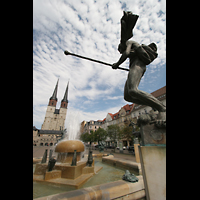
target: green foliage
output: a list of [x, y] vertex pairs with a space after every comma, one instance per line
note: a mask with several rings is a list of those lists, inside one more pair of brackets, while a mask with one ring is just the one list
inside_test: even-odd
[[[120, 129], [122, 137], [122, 138], [133, 142], [135, 137], [133, 134], [133, 126], [130, 125], [131, 121], [130, 119], [127, 123], [124, 123], [124, 126]], [[136, 125], [134, 125], [135, 131], [139, 131], [141, 129]]]
[[134, 139], [134, 135], [132, 133], [133, 127], [132, 126], [128, 126], [126, 125], [124, 126], [120, 129], [122, 137], [123, 138], [127, 140], [129, 140], [133, 141]]
[[87, 132], [83, 134], [80, 136], [80, 140], [82, 140], [84, 142], [90, 142], [90, 144], [95, 141], [95, 135], [93, 131], [92, 131], [89, 133]]
[[99, 144], [99, 141], [105, 141], [107, 137], [107, 131], [106, 131], [102, 128], [99, 127], [97, 131], [94, 133], [95, 137], [95, 141], [98, 141]]
[[[116, 142], [122, 138], [121, 131], [120, 132], [120, 127], [117, 125], [112, 125], [107, 128], [107, 132], [108, 136], [113, 143], [114, 141], [114, 145], [115, 145], [115, 141]], [[115, 152], [115, 149], [114, 150]]]

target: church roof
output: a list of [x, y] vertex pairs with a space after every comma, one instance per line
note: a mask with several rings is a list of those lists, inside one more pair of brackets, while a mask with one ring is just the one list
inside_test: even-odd
[[68, 90], [69, 82], [68, 80], [68, 85], [67, 85], [65, 93], [63, 98], [61, 102], [67, 102], [68, 104]]
[[53, 99], [57, 101], [57, 95], [58, 83], [59, 79], [58, 78], [57, 83], [54, 90], [53, 94], [50, 98], [51, 101]]

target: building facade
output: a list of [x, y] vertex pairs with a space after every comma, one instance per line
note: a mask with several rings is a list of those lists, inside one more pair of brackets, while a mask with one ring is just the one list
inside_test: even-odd
[[[84, 127], [84, 133], [87, 132], [89, 132], [91, 130], [95, 131], [97, 127], [100, 127], [104, 129], [105, 131], [110, 125], [114, 125], [116, 124], [120, 127], [124, 126], [126, 123], [130, 123], [130, 121], [137, 123], [137, 120], [140, 115], [145, 113], [149, 113], [150, 110], [152, 110], [152, 108], [148, 106], [144, 105], [132, 104], [126, 104], [125, 106], [121, 107], [121, 109], [117, 112], [113, 114], [112, 113], [108, 113], [104, 119], [96, 121], [96, 124], [98, 121], [98, 125], [95, 126], [95, 121], [90, 120], [92, 121], [86, 123]], [[165, 105], [166, 105], [166, 86], [163, 87], [151, 93], [152, 95], [158, 99]], [[124, 146], [130, 146], [134, 145], [130, 141], [125, 138], [122, 141]], [[106, 141], [106, 145], [108, 146], [112, 146], [115, 145], [111, 141], [109, 137], [107, 137]], [[117, 141], [117, 146], [119, 145], [119, 141]]]
[[67, 112], [68, 102], [68, 92], [69, 82], [68, 82], [64, 96], [62, 100], [61, 101], [60, 109], [56, 109], [57, 100], [57, 98], [58, 83], [59, 79], [56, 84], [55, 88], [51, 97], [50, 97], [45, 116], [44, 121], [41, 127], [41, 130], [33, 126], [33, 145], [36, 146], [52, 146], [56, 144], [60, 139], [62, 139], [66, 132], [65, 126], [65, 121]]
[[101, 127], [101, 120], [96, 121], [92, 120], [88, 121], [90, 122], [85, 122], [84, 124], [83, 133], [84, 133], [88, 132], [90, 135], [91, 131], [96, 132], [99, 127]]
[[[141, 105], [135, 104], [133, 110], [131, 114], [131, 118], [136, 119], [142, 114], [147, 113], [149, 113], [150, 110], [152, 110], [152, 108], [148, 106], [144, 105]], [[159, 100], [166, 106], [166, 86], [165, 86], [161, 88], [151, 93], [151, 94]]]
[[53, 146], [57, 144], [57, 142], [63, 138], [64, 131], [47, 130], [42, 130], [36, 129], [33, 125], [33, 146]]

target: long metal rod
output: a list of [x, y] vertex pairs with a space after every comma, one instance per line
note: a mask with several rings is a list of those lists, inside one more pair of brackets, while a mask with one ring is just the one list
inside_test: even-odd
[[[64, 53], [66, 55], [70, 55], [78, 57], [84, 59], [88, 60], [102, 64], [107, 65], [112, 67], [112, 64], [111, 64], [101, 61], [86, 57], [72, 53], [69, 52], [65, 50]], [[117, 69], [126, 70], [124, 71], [129, 71], [129, 69], [118, 67]]]

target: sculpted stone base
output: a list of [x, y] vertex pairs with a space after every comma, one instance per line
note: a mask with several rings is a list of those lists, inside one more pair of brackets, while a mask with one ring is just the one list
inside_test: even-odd
[[47, 170], [48, 166], [47, 163], [40, 163], [36, 164], [36, 166], [35, 171], [33, 177], [33, 181], [47, 182], [56, 184], [61, 185], [66, 185], [77, 189], [81, 187], [84, 183], [96, 173], [100, 171], [103, 167], [98, 166], [94, 166], [94, 162], [93, 160], [92, 167], [90, 167], [86, 166], [86, 162], [79, 162], [78, 161], [77, 166], [71, 166], [71, 164], [67, 163], [62, 163], [58, 164], [58, 163], [54, 166], [53, 170], [49, 172]]
[[139, 146], [140, 158], [142, 170], [142, 173], [144, 181], [146, 197], [147, 200], [153, 199], [166, 200], [166, 147], [164, 146]]
[[141, 145], [144, 146], [152, 146], [166, 145], [166, 112], [161, 112], [157, 114], [153, 111], [152, 111], [148, 114], [144, 114], [140, 116], [137, 122], [140, 127]]

